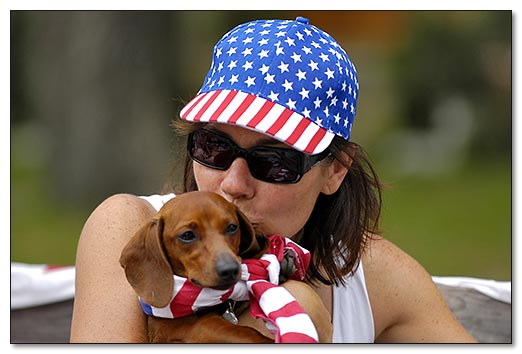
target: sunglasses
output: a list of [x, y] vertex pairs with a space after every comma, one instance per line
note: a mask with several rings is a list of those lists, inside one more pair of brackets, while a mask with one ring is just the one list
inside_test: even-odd
[[255, 179], [271, 183], [290, 184], [299, 182], [303, 175], [318, 163], [331, 154], [327, 151], [317, 155], [307, 155], [293, 149], [265, 147], [252, 147], [247, 149], [243, 149], [238, 146], [230, 139], [214, 132], [204, 129], [199, 129], [189, 134], [187, 147], [190, 158], [195, 161], [207, 167], [219, 170], [227, 170], [236, 158], [241, 157], [246, 160], [251, 174]]

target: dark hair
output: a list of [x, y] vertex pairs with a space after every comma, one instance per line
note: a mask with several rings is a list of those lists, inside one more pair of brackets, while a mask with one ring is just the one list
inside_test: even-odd
[[[300, 244], [312, 252], [312, 262], [308, 272], [308, 277], [311, 282], [318, 280], [326, 284], [345, 284], [344, 276], [355, 273], [367, 242], [372, 235], [379, 232], [378, 227], [382, 201], [381, 191], [383, 187], [363, 148], [354, 142], [349, 142], [340, 137], [336, 136], [328, 148], [334, 157], [348, 169], [348, 173], [337, 191], [331, 195], [320, 194], [309, 219], [305, 225]], [[346, 154], [351, 158], [351, 165], [346, 158]]]
[[[309, 219], [304, 227], [302, 238], [298, 242], [312, 253], [312, 259], [306, 279], [311, 282], [319, 281], [326, 284], [345, 284], [344, 277], [355, 272], [368, 239], [378, 232], [378, 225], [382, 201], [381, 196], [382, 186], [363, 148], [359, 145], [336, 136], [328, 148], [334, 158], [341, 162], [348, 169], [348, 173], [338, 190], [332, 195], [320, 194]], [[182, 193], [197, 190], [192, 165], [192, 161], [185, 151]], [[186, 135], [202, 127], [203, 123], [190, 123], [177, 119], [172, 122], [173, 128], [181, 135]], [[350, 156], [351, 164], [347, 160], [346, 155]]]

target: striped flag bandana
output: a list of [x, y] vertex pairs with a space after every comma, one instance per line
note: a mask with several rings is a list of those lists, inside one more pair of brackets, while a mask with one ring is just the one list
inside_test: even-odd
[[253, 317], [263, 319], [267, 328], [275, 335], [275, 343], [318, 343], [318, 337], [317, 332], [310, 318], [292, 295], [284, 288], [278, 285], [280, 262], [283, 258], [285, 250], [291, 250], [294, 255], [294, 263], [297, 269], [291, 279], [303, 280], [311, 257], [308, 251], [287, 238], [273, 235], [269, 237], [270, 245], [269, 251], [259, 259], [251, 259], [243, 260], [241, 266], [241, 280], [228, 290], [219, 290], [199, 287], [185, 278], [174, 275], [174, 290], [170, 304], [163, 308], [154, 307], [139, 299], [143, 310], [147, 315], [165, 318], [176, 318], [194, 314], [197, 310], [220, 304], [228, 300], [250, 301], [250, 310]]
[[317, 154], [323, 152], [330, 144], [336, 134], [348, 141], [355, 115], [359, 87], [355, 67], [346, 53], [330, 35], [310, 24], [308, 19], [299, 16], [296, 20], [259, 20], [239, 25], [224, 35], [214, 48], [212, 64], [202, 87], [194, 99], [183, 108], [180, 115], [183, 120], [194, 122], [216, 122], [234, 124], [269, 135], [307, 154]]

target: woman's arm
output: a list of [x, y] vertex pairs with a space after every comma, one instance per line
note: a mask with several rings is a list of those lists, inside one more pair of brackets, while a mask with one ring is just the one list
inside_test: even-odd
[[371, 243], [363, 258], [367, 286], [375, 322], [375, 336], [377, 342], [439, 343], [444, 342], [456, 343], [467, 342], [475, 342], [474, 338], [462, 327], [446, 304], [441, 294], [429, 275], [419, 263], [390, 242], [377, 236]]
[[75, 297], [71, 331], [71, 342], [92, 342], [103, 343], [116, 342], [120, 343], [129, 342], [142, 342], [147, 340], [146, 325], [146, 318], [139, 305], [136, 294], [127, 281], [119, 261], [121, 251], [128, 240], [137, 230], [155, 214], [155, 210], [145, 201], [133, 195], [120, 194], [111, 197], [106, 200], [91, 214], [82, 231], [78, 245], [76, 260], [76, 278]]

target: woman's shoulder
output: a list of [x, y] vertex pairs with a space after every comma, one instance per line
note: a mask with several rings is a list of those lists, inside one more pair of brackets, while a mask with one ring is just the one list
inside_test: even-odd
[[362, 256], [367, 287], [374, 318], [376, 338], [388, 328], [401, 321], [405, 314], [405, 309], [411, 308], [410, 303], [416, 297], [420, 297], [431, 278], [421, 265], [414, 259], [390, 241], [382, 237], [373, 235], [369, 240]]
[[362, 257], [368, 294], [372, 308], [375, 325], [375, 336], [377, 341], [384, 341], [407, 340], [418, 341], [425, 340], [437, 341], [469, 339], [468, 335], [457, 324], [434, 283], [431, 276], [419, 262], [388, 240], [379, 236], [374, 236], [370, 240]]
[[93, 214], [99, 214], [119, 212], [136, 212], [149, 211], [152, 206], [147, 200], [143, 198], [136, 195], [124, 193], [118, 193], [120, 194], [115, 194], [108, 197], [100, 203], [94, 211]]
[[76, 273], [75, 304], [71, 329], [71, 342], [78, 342], [134, 342], [142, 340], [142, 336], [146, 333], [143, 326], [145, 322], [143, 314], [137, 305], [135, 293], [126, 280], [119, 262], [121, 251], [131, 237], [155, 214], [155, 210], [147, 201], [134, 195], [128, 194], [116, 194], [107, 198], [98, 205], [84, 224], [78, 244], [76, 260]]
[[89, 216], [84, 226], [84, 230], [93, 227], [97, 228], [104, 227], [108, 227], [122, 229], [134, 229], [136, 225], [143, 223], [148, 220], [169, 200], [176, 196], [174, 194], [139, 196], [131, 194], [122, 193], [111, 195], [100, 203]]
[[84, 226], [84, 230], [92, 226], [98, 227], [109, 226], [113, 227], [119, 224], [123, 226], [128, 223], [134, 223], [133, 220], [139, 220], [141, 221], [151, 217], [156, 211], [152, 205], [146, 200], [136, 195], [121, 193], [112, 195], [101, 202], [92, 212], [89, 216]]
[[389, 240], [379, 236], [373, 236], [368, 243], [362, 256], [362, 260], [364, 267], [365, 277], [369, 294], [371, 299], [373, 293], [374, 303], [381, 300], [386, 301], [388, 306], [393, 298], [399, 303], [402, 299], [407, 300], [411, 295], [421, 293], [426, 287], [431, 288], [433, 283], [431, 277], [421, 264]]
[[420, 275], [425, 276], [431, 279], [427, 272], [424, 269], [416, 260], [390, 241], [378, 235], [372, 235], [368, 240], [362, 256], [363, 264], [364, 262], [365, 273], [375, 273], [375, 276], [382, 275], [386, 277], [393, 275], [397, 275], [401, 278], [406, 275], [410, 274], [416, 277]]

